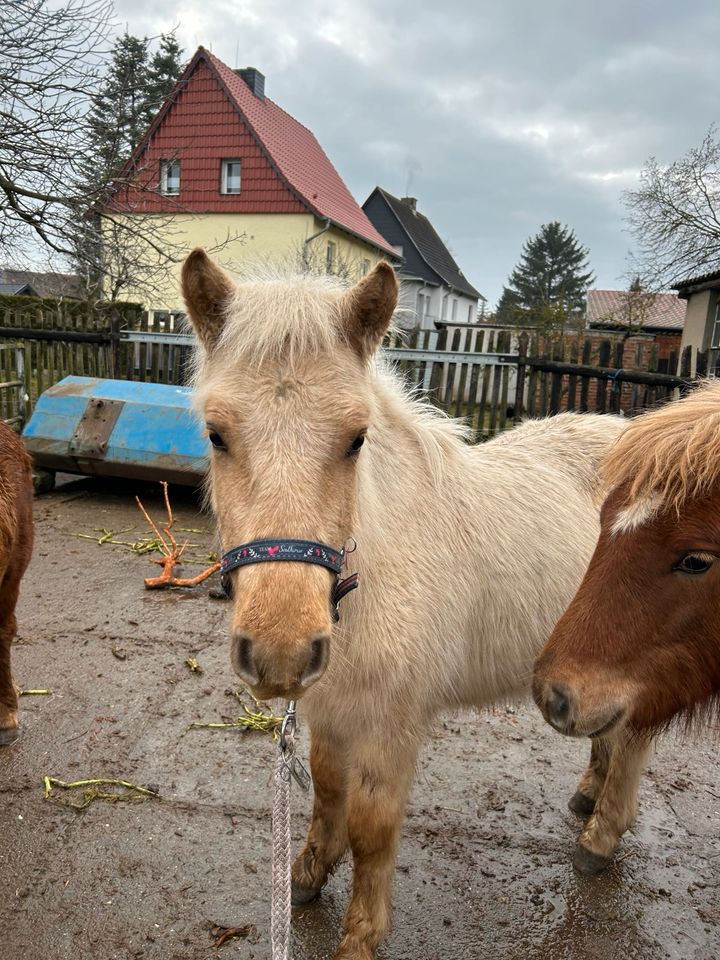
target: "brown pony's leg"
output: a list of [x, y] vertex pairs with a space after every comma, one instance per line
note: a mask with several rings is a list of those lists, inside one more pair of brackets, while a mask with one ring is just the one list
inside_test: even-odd
[[17, 626], [14, 612], [19, 590], [18, 584], [11, 581], [9, 585], [6, 578], [0, 587], [0, 746], [13, 743], [19, 737], [18, 710], [18, 698], [11, 671], [11, 645], [15, 635]]
[[587, 822], [577, 844], [573, 862], [577, 870], [584, 874], [597, 874], [608, 865], [620, 838], [635, 820], [637, 812], [637, 796], [639, 784], [650, 747], [650, 740], [634, 737], [623, 731], [610, 740], [609, 763], [605, 780], [595, 802], [594, 810]]
[[411, 743], [383, 743], [375, 738], [370, 740], [353, 756], [347, 801], [349, 839], [353, 857], [353, 882], [351, 899], [344, 918], [343, 937], [333, 960], [373, 960], [377, 948], [390, 927], [392, 910], [392, 891], [397, 843], [406, 809], [407, 799], [413, 779], [418, 745]]
[[314, 790], [314, 803], [311, 823], [305, 847], [295, 860], [292, 870], [292, 903], [298, 905], [310, 902], [318, 896], [330, 873], [346, 851], [348, 844], [346, 816], [347, 759], [345, 750], [324, 733], [314, 731], [311, 735], [310, 759]]
[[571, 811], [583, 817], [587, 817], [593, 813], [596, 801], [602, 789], [607, 775], [612, 749], [611, 744], [603, 739], [592, 740], [589, 765], [579, 782], [575, 793], [568, 804]]

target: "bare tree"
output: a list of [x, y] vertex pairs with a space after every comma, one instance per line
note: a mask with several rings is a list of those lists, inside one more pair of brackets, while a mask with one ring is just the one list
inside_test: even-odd
[[638, 189], [626, 191], [624, 197], [629, 227], [637, 242], [637, 252], [634, 257], [636, 268], [651, 286], [668, 287], [688, 277], [720, 269], [720, 142], [715, 128], [711, 127], [700, 145], [689, 150], [686, 155], [668, 166], [663, 166], [654, 158], [650, 158], [642, 172]]
[[[95, 177], [87, 175], [93, 152], [90, 113], [100, 91], [110, 57], [113, 9], [111, 0], [0, 0], [0, 248], [3, 258], [18, 264], [40, 259], [72, 266], [82, 278], [88, 297], [118, 297], [122, 291], [141, 291], [146, 300], [167, 285], [168, 272], [187, 254], [187, 244], [180, 221], [187, 212], [179, 203], [167, 214], [149, 217], [136, 214], [138, 194], [159, 192], [158, 178], [138, 164]], [[229, 242], [243, 243], [243, 234], [235, 233], [214, 249], [221, 249]], [[122, 204], [131, 191], [135, 201]]]
[[102, 69], [112, 14], [111, 0], [66, 0], [62, 6], [51, 7], [46, 0], [2, 0], [0, 7], [0, 229], [0, 243], [8, 255], [23, 255], [35, 243], [51, 254], [70, 255], [72, 231], [79, 213], [87, 207], [81, 165], [86, 144], [85, 117]]

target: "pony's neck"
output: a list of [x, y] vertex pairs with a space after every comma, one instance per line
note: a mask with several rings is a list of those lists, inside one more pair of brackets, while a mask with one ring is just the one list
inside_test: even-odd
[[373, 381], [371, 440], [359, 461], [357, 500], [358, 505], [356, 527], [358, 537], [390, 536], [395, 529], [408, 523], [408, 511], [434, 509], [431, 505], [436, 504], [438, 510], [451, 506], [453, 488], [471, 456], [470, 449], [463, 439], [465, 431], [461, 425], [446, 418], [427, 403], [411, 399], [395, 376], [386, 372], [379, 372]]

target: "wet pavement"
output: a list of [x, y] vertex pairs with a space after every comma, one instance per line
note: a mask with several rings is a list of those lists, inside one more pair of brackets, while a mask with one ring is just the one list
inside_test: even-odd
[[[229, 664], [225, 605], [208, 599], [207, 586], [169, 593], [144, 591], [142, 580], [160, 569], [123, 547], [77, 537], [134, 528], [118, 536], [129, 541], [149, 534], [133, 500], [136, 487], [156, 518], [163, 514], [156, 486], [74, 480], [36, 501], [37, 543], [19, 608], [20, 638], [13, 652], [15, 679], [22, 689], [52, 688], [52, 695], [21, 698], [22, 739], [0, 751], [0, 960], [202, 960], [212, 958], [269, 960], [269, 881], [272, 742], [266, 733], [187, 729], [189, 724], [238, 717], [237, 686]], [[395, 926], [379, 956], [396, 960], [609, 960], [613, 958], [704, 960], [720, 957], [720, 784], [717, 731], [689, 740], [671, 735], [659, 743], [641, 787], [639, 823], [623, 840], [614, 866], [602, 878], [580, 879], [569, 863], [580, 823], [565, 807], [584, 765], [586, 745], [554, 735], [530, 704], [442, 718], [422, 754], [401, 843], [395, 889]], [[349, 867], [341, 866], [319, 902], [295, 912], [294, 960], [331, 958], [347, 897]], [[158, 787], [160, 797], [140, 803], [94, 802], [81, 814], [43, 798], [43, 776], [69, 780], [107, 776]], [[212, 524], [186, 490], [173, 491], [177, 526], [207, 531], [186, 534], [198, 559], [213, 550]], [[311, 801], [293, 791], [293, 843], [302, 841]], [[250, 927], [247, 937], [213, 947], [212, 927]], [[196, 657], [204, 672], [193, 673], [184, 662]], [[307, 753], [308, 733], [301, 729], [300, 752]]]

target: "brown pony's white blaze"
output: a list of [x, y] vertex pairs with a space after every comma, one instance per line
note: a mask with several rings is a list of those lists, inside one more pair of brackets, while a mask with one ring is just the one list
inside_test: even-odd
[[[237, 342], [244, 315], [256, 309], [252, 291], [236, 286], [200, 249], [188, 258], [183, 269], [183, 289], [189, 313], [205, 352], [201, 370], [212, 369], [212, 381], [205, 382], [201, 371], [198, 396], [213, 449], [211, 491], [225, 549], [262, 538], [291, 538], [318, 541], [340, 550], [352, 533], [355, 505], [355, 475], [357, 460], [369, 426], [370, 408], [367, 398], [367, 362], [388, 328], [398, 297], [394, 270], [384, 263], [351, 290], [305, 300], [300, 294], [314, 289], [307, 279], [298, 278], [297, 316], [287, 317], [287, 302], [277, 302], [278, 317], [270, 317], [264, 341], [253, 344], [251, 330]], [[261, 564], [235, 571], [232, 665], [257, 696], [297, 698], [325, 672], [330, 655], [332, 574], [322, 567], [285, 562]], [[302, 351], [296, 349], [303, 335], [288, 327], [291, 323], [321, 334]], [[267, 310], [273, 311], [273, 285], [269, 282]], [[226, 332], [224, 319], [232, 311], [234, 327]], [[219, 491], [232, 490], [232, 495], [217, 496]]]
[[633, 731], [656, 731], [680, 714], [689, 716], [712, 705], [720, 688], [720, 407], [720, 383], [707, 383], [685, 398], [636, 419], [610, 453], [604, 472], [610, 492], [601, 512], [601, 535], [587, 572], [576, 595], [556, 627], [535, 667], [535, 697], [548, 721], [561, 732], [582, 737], [626, 725]]
[[[495, 442], [470, 446], [465, 428], [408, 395], [398, 377], [374, 357], [397, 301], [397, 284], [391, 267], [382, 264], [350, 290], [331, 277], [262, 278], [236, 285], [198, 250], [186, 262], [182, 279], [188, 310], [201, 342], [195, 375], [197, 403], [213, 443], [210, 494], [225, 551], [258, 538], [299, 538], [339, 547], [351, 537], [357, 542], [347, 573], [359, 572], [361, 587], [343, 601], [340, 624], [333, 625], [329, 603], [332, 573], [303, 563], [263, 563], [234, 570], [233, 661], [237, 670], [258, 695], [298, 696], [310, 730], [314, 804], [307, 843], [293, 865], [293, 896], [297, 903], [315, 898], [349, 847], [353, 860], [353, 887], [335, 960], [371, 960], [389, 926], [395, 853], [420, 745], [440, 710], [526, 696], [535, 656], [578, 586], [597, 539], [599, 511], [598, 465], [624, 425], [618, 418], [568, 414], [526, 424]], [[635, 744], [622, 749], [604, 741], [581, 784], [602, 781], [609, 794], [617, 793], [638, 764]], [[587, 857], [608, 855], [607, 836], [617, 840], [617, 824], [611, 817], [603, 828], [604, 845], [587, 847]]]

